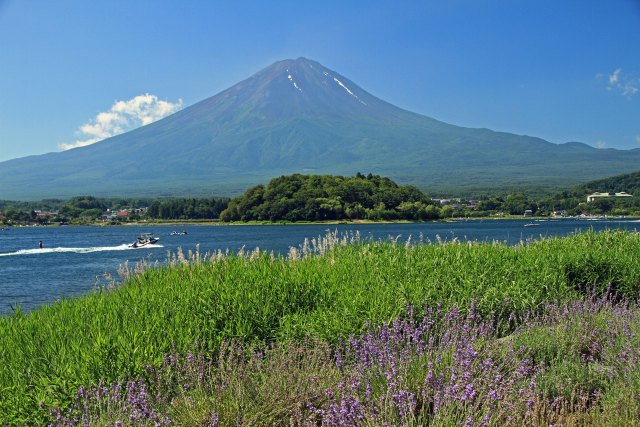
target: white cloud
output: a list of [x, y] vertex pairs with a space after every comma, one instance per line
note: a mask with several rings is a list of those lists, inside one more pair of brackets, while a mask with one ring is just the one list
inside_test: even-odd
[[640, 77], [635, 77], [622, 74], [622, 68], [617, 68], [614, 72], [608, 75], [608, 81], [607, 90], [611, 91], [614, 90], [620, 93], [625, 97], [630, 98], [634, 96], [640, 89]]
[[181, 98], [175, 103], [158, 99], [158, 96], [147, 94], [137, 96], [127, 101], [116, 101], [108, 111], [97, 114], [95, 118], [80, 127], [77, 133], [81, 137], [73, 143], [67, 144], [59, 144], [59, 148], [66, 150], [89, 145], [107, 138], [120, 134], [138, 127], [152, 123], [169, 115], [181, 109], [183, 104]]
[[623, 95], [631, 97], [633, 95], [638, 92], [638, 83], [637, 81], [635, 82], [625, 84], [621, 89], [622, 89], [622, 91]]
[[640, 144], [640, 135], [636, 135], [635, 138], [636, 143]]
[[618, 83], [619, 77], [621, 70], [621, 68], [617, 68], [613, 73], [609, 75], [609, 84], [611, 85], [615, 85]]
[[602, 140], [599, 140], [594, 143], [594, 146], [599, 149], [603, 149], [606, 148], [607, 144], [606, 142]]

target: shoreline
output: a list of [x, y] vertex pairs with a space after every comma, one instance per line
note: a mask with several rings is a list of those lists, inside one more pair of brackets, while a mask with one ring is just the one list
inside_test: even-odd
[[12, 228], [51, 227], [83, 226], [96, 227], [161, 226], [285, 226], [308, 225], [344, 225], [375, 224], [404, 224], [439, 223], [470, 221], [493, 221], [506, 220], [528, 222], [541, 222], [575, 220], [597, 221], [606, 220], [638, 220], [640, 216], [609, 216], [563, 217], [527, 217], [506, 215], [504, 216], [464, 217], [457, 217], [425, 221], [399, 220], [344, 220], [310, 221], [291, 222], [285, 221], [254, 221], [244, 222], [240, 221], [228, 222], [223, 222], [219, 220], [178, 220], [156, 221], [141, 221], [117, 223], [118, 224], [100, 222], [60, 224], [56, 223], [46, 224], [33, 224], [7, 225], [1, 227], [1, 231], [7, 231]]

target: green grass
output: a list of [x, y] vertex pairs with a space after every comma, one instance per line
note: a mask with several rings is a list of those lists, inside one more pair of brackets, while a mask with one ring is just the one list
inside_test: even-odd
[[[172, 352], [187, 353], [196, 343], [205, 350], [217, 350], [224, 339], [233, 337], [248, 341], [284, 341], [297, 340], [308, 335], [331, 342], [364, 330], [367, 320], [375, 325], [397, 318], [409, 306], [434, 305], [441, 301], [447, 306], [455, 303], [464, 309], [474, 301], [481, 313], [495, 313], [506, 322], [509, 314], [541, 309], [545, 302], [568, 300], [591, 291], [601, 292], [610, 284], [618, 292], [630, 298], [636, 298], [640, 289], [639, 234], [617, 232], [592, 233], [549, 239], [513, 247], [488, 243], [449, 243], [410, 246], [368, 242], [340, 245], [334, 235], [316, 243], [318, 256], [281, 258], [257, 253], [226, 256], [193, 257], [189, 263], [179, 253], [167, 267], [152, 268], [130, 276], [126, 283], [113, 290], [103, 288], [81, 298], [61, 301], [24, 315], [19, 313], [0, 320], [0, 423], [45, 422], [48, 414], [37, 406], [43, 401], [47, 406], [67, 406], [80, 385], [97, 384], [100, 379], [110, 382], [144, 375], [144, 365], [161, 363], [164, 354]], [[554, 348], [546, 351], [553, 356]]]

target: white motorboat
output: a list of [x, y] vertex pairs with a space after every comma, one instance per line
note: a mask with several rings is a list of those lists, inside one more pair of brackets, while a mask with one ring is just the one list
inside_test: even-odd
[[144, 233], [137, 237], [137, 239], [133, 243], [128, 246], [132, 248], [137, 248], [146, 246], [152, 244], [154, 244], [159, 241], [159, 238], [152, 235], [152, 233]]

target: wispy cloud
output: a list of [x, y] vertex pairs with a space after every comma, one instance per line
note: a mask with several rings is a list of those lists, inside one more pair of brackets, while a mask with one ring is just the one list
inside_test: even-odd
[[622, 73], [622, 68], [618, 68], [607, 76], [608, 80], [607, 90], [616, 91], [626, 97], [630, 98], [636, 94], [640, 89], [640, 77], [629, 76]]
[[181, 98], [175, 103], [158, 99], [158, 96], [147, 94], [137, 96], [127, 101], [116, 101], [111, 107], [109, 111], [98, 113], [96, 117], [80, 127], [78, 131], [79, 139], [69, 144], [59, 144], [59, 148], [66, 150], [89, 145], [102, 140], [125, 132], [140, 126], [147, 125], [171, 114], [181, 109], [183, 104]]
[[636, 143], [640, 144], [640, 135], [636, 135], [635, 138]]
[[594, 146], [599, 149], [603, 149], [606, 148], [607, 144], [606, 141], [600, 140], [599, 140], [594, 143]]

